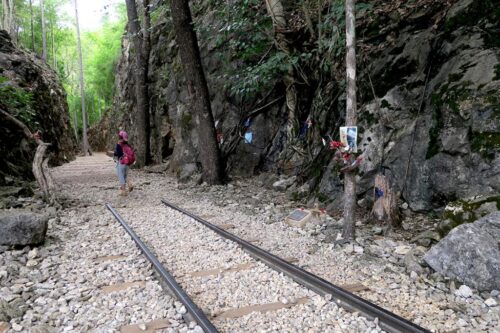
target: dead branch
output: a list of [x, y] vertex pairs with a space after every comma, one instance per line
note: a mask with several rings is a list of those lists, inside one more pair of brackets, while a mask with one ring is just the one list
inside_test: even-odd
[[35, 140], [38, 146], [36, 150], [32, 165], [32, 171], [35, 178], [43, 193], [45, 199], [52, 205], [59, 205], [55, 194], [56, 192], [56, 187], [48, 167], [48, 158], [44, 158], [47, 148], [52, 144], [43, 142], [37, 132], [34, 136], [26, 124], [19, 120], [3, 109], [0, 109], [0, 113], [23, 131], [24, 136], [29, 140]]

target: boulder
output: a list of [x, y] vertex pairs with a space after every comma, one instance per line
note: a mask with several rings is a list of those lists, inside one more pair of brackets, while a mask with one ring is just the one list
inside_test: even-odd
[[500, 251], [499, 247], [500, 233], [500, 212], [497, 211], [479, 219], [475, 222], [461, 225], [452, 230], [447, 236], [434, 246], [425, 254], [424, 259], [434, 270], [442, 274], [451, 278], [455, 278], [468, 285], [480, 290], [487, 290], [500, 289]]
[[6, 211], [0, 212], [0, 245], [19, 245], [23, 246], [28, 245], [35, 245], [43, 243], [44, 241], [48, 225], [48, 217], [45, 215], [40, 215], [29, 211], [15, 210], [13, 211]]

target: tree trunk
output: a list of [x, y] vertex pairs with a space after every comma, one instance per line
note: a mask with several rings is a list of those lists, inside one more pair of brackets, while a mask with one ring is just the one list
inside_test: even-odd
[[2, 28], [8, 32], [13, 41], [17, 40], [16, 39], [16, 34], [14, 20], [14, 4], [12, 0], [2, 0], [2, 10], [3, 8], [2, 17]]
[[396, 193], [394, 193], [389, 180], [385, 175], [379, 174], [375, 177], [374, 194], [374, 204], [371, 213], [371, 219], [376, 222], [380, 223], [382, 222], [390, 227], [399, 225], [400, 221], [400, 216], [397, 204], [398, 198]]
[[[287, 73], [283, 79], [286, 89], [286, 106], [288, 111], [287, 126], [287, 137], [288, 143], [294, 136], [294, 129], [299, 125], [296, 118], [297, 100], [297, 95], [295, 85], [295, 78], [293, 66], [289, 64]], [[287, 28], [284, 10], [281, 0], [265, 0], [267, 10], [272, 20], [274, 28], [277, 47], [282, 51], [289, 54], [289, 46], [285, 36], [283, 33]]]
[[76, 108], [73, 113], [74, 126], [74, 130], [75, 138], [77, 142], [79, 141], [78, 130], [78, 120]]
[[85, 104], [84, 81], [83, 65], [81, 45], [79, 24], [78, 7], [77, 0], [74, 0], [77, 37], [77, 44], [79, 57], [80, 77], [80, 92], [81, 96], [82, 118], [82, 146], [83, 152], [85, 156], [91, 155], [87, 135], [87, 117]]
[[54, 24], [52, 20], [51, 21], [51, 29], [52, 49], [51, 47], [52, 51], [53, 69], [56, 71], [56, 66], [57, 66], [56, 62], [55, 45], [55, 38], [54, 33], [55, 35], [54, 28]]
[[29, 1], [30, 15], [30, 20], [31, 38], [31, 48], [34, 53], [35, 51], [35, 46], [34, 27], [34, 21], [32, 5], [32, 0]]
[[46, 32], [45, 26], [44, 7], [44, 0], [40, 0], [41, 12], [41, 22], [42, 42], [42, 58], [44, 61], [45, 63], [47, 60], [47, 51]]
[[179, 48], [180, 56], [184, 71], [184, 76], [186, 80], [189, 100], [192, 109], [195, 115], [196, 128], [198, 132], [199, 140], [199, 145], [198, 150], [203, 169], [203, 180], [210, 184], [219, 184], [222, 180], [222, 168], [219, 148], [216, 139], [216, 135], [208, 88], [202, 65], [196, 34], [193, 28], [193, 24], [190, 10], [188, 2], [184, 0], [171, 0], [171, 10], [173, 18], [173, 24], [176, 36], [176, 41]]
[[10, 4], [9, 0], [2, 0], [2, 22], [1, 20], [2, 29], [9, 31], [9, 18], [8, 16], [9, 12]]
[[[346, 126], [355, 126], [357, 113], [356, 108], [356, 77], [355, 28], [355, 0], [346, 0], [345, 6], [346, 14], [346, 60], [347, 92], [346, 115]], [[344, 210], [343, 215], [344, 219], [344, 223], [342, 236], [344, 240], [349, 240], [354, 239], [355, 231], [355, 224], [354, 217], [356, 201], [356, 194], [355, 171], [345, 173], [344, 182]]]

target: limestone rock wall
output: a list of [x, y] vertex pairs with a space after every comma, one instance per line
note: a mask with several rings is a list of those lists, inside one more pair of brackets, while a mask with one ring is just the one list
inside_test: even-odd
[[[444, 206], [447, 202], [476, 195], [489, 195], [500, 191], [500, 120], [499, 12], [493, 1], [457, 0], [453, 1], [421, 0], [411, 2], [370, 1], [371, 8], [358, 14], [358, 71], [359, 145], [364, 157], [358, 177], [358, 197], [371, 197], [375, 174], [381, 170], [393, 177], [396, 188], [413, 211], [425, 211]], [[218, 131], [224, 135], [223, 149], [229, 174], [250, 176], [264, 170], [296, 176], [298, 184], [291, 191], [306, 183], [310, 193], [325, 204], [340, 205], [342, 196], [342, 177], [331, 162], [332, 152], [322, 146], [320, 138], [338, 138], [338, 126], [343, 126], [345, 103], [342, 82], [344, 74], [342, 53], [334, 62], [335, 66], [329, 72], [321, 69], [318, 62], [310, 61], [310, 68], [303, 68], [309, 81], [297, 84], [297, 118], [301, 125], [309, 116], [314, 126], [304, 135], [293, 139], [293, 144], [287, 144], [285, 90], [282, 80], [276, 79], [269, 84], [274, 88], [263, 92], [252, 100], [239, 100], [229, 94], [223, 72], [224, 68], [245, 68], [246, 63], [225, 53], [228, 45], [218, 43], [217, 31], [224, 26], [210, 2], [198, 0], [193, 4], [200, 45]], [[156, 162], [169, 158], [171, 170], [178, 175], [194, 171], [199, 164], [196, 152], [200, 144], [193, 129], [193, 116], [187, 108], [182, 71], [168, 11], [153, 26], [149, 74], [153, 155]], [[117, 88], [114, 106], [100, 127], [100, 133], [107, 133], [106, 143], [112, 147], [118, 127], [126, 128], [134, 139], [134, 103], [130, 45], [124, 40], [123, 54], [117, 70]], [[305, 28], [299, 28], [294, 36], [298, 51], [308, 52]], [[243, 137], [246, 130], [253, 133], [252, 143], [246, 143]], [[250, 114], [250, 127], [243, 126]], [[297, 191], [297, 196], [303, 199], [304, 193]], [[330, 54], [317, 56], [318, 61]]]
[[[50, 151], [52, 153], [51, 164], [57, 164], [74, 159], [76, 144], [70, 125], [69, 115], [65, 92], [60, 83], [55, 72], [32, 53], [18, 48], [12, 43], [8, 34], [0, 29], [0, 87], [3, 99], [0, 104], [3, 109], [24, 121], [32, 132], [40, 130], [43, 136], [43, 140], [52, 144]], [[32, 179], [31, 166], [36, 147], [34, 142], [25, 139], [20, 129], [0, 116], [0, 170], [0, 185], [5, 182], [5, 177], [19, 177], [25, 179]], [[24, 107], [22, 112], [18, 114], [17, 106], [28, 105], [30, 107]], [[15, 101], [21, 95], [21, 100]]]

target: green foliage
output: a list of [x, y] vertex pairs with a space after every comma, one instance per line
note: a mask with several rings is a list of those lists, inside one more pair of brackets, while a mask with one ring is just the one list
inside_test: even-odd
[[500, 133], [490, 133], [486, 132], [480, 133], [470, 132], [471, 140], [471, 150], [480, 154], [484, 158], [491, 160], [493, 160], [500, 149]]
[[14, 87], [7, 77], [0, 76], [0, 107], [10, 113], [29, 127], [37, 124], [35, 120], [35, 114], [32, 103], [33, 103], [33, 98], [32, 94], [20, 88]]
[[[222, 67], [215, 77], [223, 83], [228, 93], [242, 100], [252, 100], [257, 95], [271, 88], [286, 75], [293, 71], [295, 77], [300, 76], [307, 81], [312, 78], [310, 74], [324, 76], [330, 76], [345, 48], [345, 16], [343, 0], [333, 0], [327, 3], [305, 0], [294, 2], [284, 2], [288, 30], [286, 36], [289, 46], [286, 50], [278, 47], [272, 20], [263, 1], [257, 0], [233, 1], [212, 0], [195, 5], [195, 11], [201, 12], [206, 11], [208, 6], [215, 14], [212, 22], [201, 22], [195, 21], [195, 26], [202, 41], [214, 45]], [[357, 10], [369, 10], [373, 5], [362, 3], [358, 3]], [[307, 13], [312, 25], [307, 28], [305, 17]]]
[[[113, 20], [108, 16], [104, 17], [102, 27], [96, 31], [82, 33], [82, 44], [85, 84], [85, 99], [88, 112], [89, 124], [97, 122], [104, 109], [111, 105], [114, 91], [114, 77], [116, 65], [120, 55], [121, 39], [124, 30], [126, 18], [125, 4], [119, 4], [114, 7], [118, 19]], [[48, 58], [46, 63], [57, 72], [67, 93], [67, 99], [73, 123], [75, 114], [78, 122], [81, 127], [81, 106], [79, 80], [79, 71], [73, 1], [67, 0], [44, 0], [44, 6]], [[16, 22], [19, 26], [19, 44], [27, 49], [32, 49], [31, 28], [31, 14], [28, 0], [15, 0], [15, 8]], [[35, 51], [38, 55], [42, 55], [41, 20], [41, 10], [39, 1], [33, 1], [33, 30]]]

